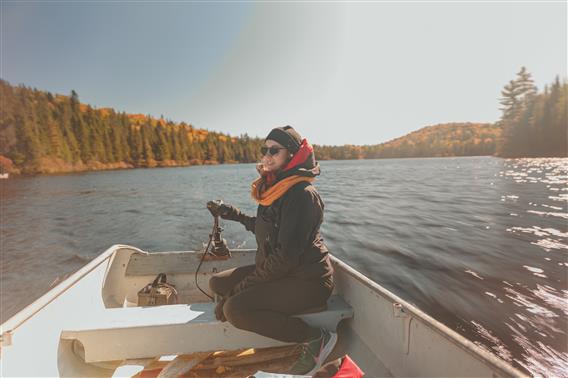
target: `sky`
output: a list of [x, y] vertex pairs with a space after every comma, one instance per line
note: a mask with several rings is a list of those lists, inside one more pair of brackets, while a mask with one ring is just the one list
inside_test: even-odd
[[540, 91], [558, 76], [567, 77], [567, 1], [449, 1], [265, 2], [131, 1], [1, 1], [0, 77], [13, 85], [22, 85], [61, 94], [78, 93], [81, 101], [99, 108], [108, 107], [129, 113], [142, 113], [236, 136], [246, 133], [251, 136], [265, 137], [273, 127], [291, 125], [312, 143], [332, 145], [381, 143], [429, 125], [450, 122], [494, 122], [500, 117], [499, 100], [503, 86], [525, 65]]

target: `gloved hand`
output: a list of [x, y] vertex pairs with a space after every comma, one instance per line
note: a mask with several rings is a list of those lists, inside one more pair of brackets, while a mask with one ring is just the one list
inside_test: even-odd
[[228, 320], [226, 319], [223, 311], [223, 307], [225, 303], [225, 299], [223, 297], [217, 304], [215, 308], [215, 313], [216, 319], [222, 322], [224, 322]]
[[216, 201], [211, 201], [207, 202], [207, 207], [213, 216], [219, 216], [224, 219], [231, 220], [238, 220], [238, 215], [240, 214], [240, 210], [232, 205], [224, 204], [222, 200], [218, 200]]

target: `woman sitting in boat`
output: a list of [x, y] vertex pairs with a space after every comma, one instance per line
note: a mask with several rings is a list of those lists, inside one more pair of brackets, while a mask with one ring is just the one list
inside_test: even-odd
[[335, 333], [311, 327], [302, 320], [293, 316], [317, 307], [323, 308], [333, 289], [333, 271], [327, 248], [319, 231], [323, 218], [324, 204], [312, 183], [320, 172], [319, 164], [315, 160], [313, 147], [290, 126], [273, 128], [268, 135], [261, 150], [263, 159], [257, 166], [260, 177], [252, 183], [252, 196], [258, 205], [256, 217], [246, 215], [234, 206], [223, 204], [219, 205], [218, 213], [224, 219], [238, 221], [255, 234], [258, 247], [254, 265], [243, 266], [221, 272], [213, 275], [209, 283], [211, 290], [221, 298], [215, 311], [218, 320], [227, 320], [236, 327], [285, 342], [293, 342], [302, 344], [301, 358], [290, 369], [289, 374], [310, 374], [316, 371], [332, 350], [337, 338]]

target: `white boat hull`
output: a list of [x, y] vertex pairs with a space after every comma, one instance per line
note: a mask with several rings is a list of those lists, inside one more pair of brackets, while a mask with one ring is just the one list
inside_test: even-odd
[[[165, 272], [178, 289], [182, 303], [194, 303], [210, 301], [194, 286], [194, 276], [200, 255], [195, 252], [167, 252], [150, 254], [130, 246], [114, 245], [1, 326], [2, 340], [0, 363], [3, 376], [112, 376], [118, 366], [125, 363], [123, 356], [153, 357], [160, 349], [144, 348], [124, 354], [112, 353], [112, 347], [103, 342], [89, 344], [86, 350], [80, 343], [74, 343], [71, 331], [85, 328], [94, 329], [103, 322], [108, 310], [136, 306], [137, 291], [149, 282], [160, 272]], [[369, 377], [390, 376], [400, 377], [419, 376], [468, 376], [477, 377], [524, 376], [520, 371], [456, 333], [361, 274], [338, 259], [333, 257], [336, 287], [334, 294], [339, 296], [353, 308], [353, 317], [342, 321], [338, 327], [339, 341], [330, 358], [348, 354]], [[231, 259], [224, 261], [205, 261], [200, 271], [199, 283], [202, 288], [207, 288], [207, 281], [212, 273], [234, 266], [249, 264], [254, 260], [254, 250], [234, 251]], [[231, 346], [258, 343], [258, 335], [234, 329], [229, 323], [219, 325], [225, 334], [232, 331]], [[151, 340], [156, 327], [139, 327], [128, 332], [142, 340]], [[188, 342], [174, 332], [168, 344]], [[266, 345], [280, 345], [277, 341], [265, 338]], [[86, 362], [97, 353], [103, 357]]]

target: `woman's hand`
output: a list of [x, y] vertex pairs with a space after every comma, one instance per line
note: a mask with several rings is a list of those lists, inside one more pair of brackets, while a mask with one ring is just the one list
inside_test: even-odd
[[231, 205], [225, 204], [220, 200], [215, 201], [211, 201], [207, 202], [207, 207], [213, 216], [219, 216], [224, 219], [233, 220], [238, 215], [239, 211], [238, 209]]
[[217, 304], [215, 308], [215, 315], [216, 319], [222, 322], [224, 322], [228, 320], [226, 319], [223, 311], [223, 307], [225, 303], [226, 300], [223, 298]]

